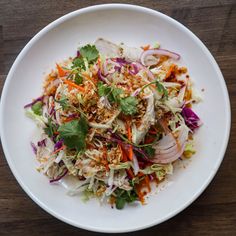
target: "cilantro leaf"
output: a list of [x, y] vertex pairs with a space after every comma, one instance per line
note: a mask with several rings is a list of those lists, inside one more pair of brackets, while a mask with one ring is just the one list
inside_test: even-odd
[[116, 208], [120, 210], [124, 208], [126, 201], [124, 198], [120, 197], [116, 198]]
[[145, 145], [144, 150], [148, 157], [152, 158], [153, 156], [154, 158], [155, 153], [155, 149], [150, 146], [146, 146]]
[[78, 74], [76, 74], [74, 80], [74, 82], [78, 85], [82, 84], [83, 82], [83, 78]]
[[126, 203], [130, 203], [136, 201], [138, 199], [138, 195], [137, 194], [134, 190], [124, 191], [126, 190], [120, 189], [119, 188], [115, 190], [116, 198], [116, 208], [119, 209], [123, 209]]
[[133, 97], [129, 96], [131, 97], [128, 97], [120, 99], [120, 106], [123, 113], [127, 115], [133, 115], [137, 112], [137, 108], [138, 102], [137, 98]]
[[163, 96], [163, 98], [168, 98], [168, 92], [166, 88], [157, 80], [155, 82], [158, 93], [159, 91]]
[[112, 95], [108, 96], [108, 100], [111, 102], [115, 102], [119, 103], [121, 98], [120, 99], [120, 95], [124, 92], [121, 88], [112, 88], [111, 94]]
[[98, 85], [98, 94], [100, 97], [103, 96], [107, 96], [108, 99], [110, 103], [115, 103], [113, 102], [119, 103], [121, 98], [120, 99], [120, 95], [124, 92], [123, 91], [121, 88], [117, 88], [108, 86], [105, 84], [101, 82], [98, 82], [97, 87]]
[[86, 119], [82, 116], [79, 121], [77, 120], [73, 120], [64, 124], [60, 126], [58, 130], [60, 138], [64, 140], [64, 143], [68, 148], [73, 149], [77, 149], [78, 151], [83, 150], [86, 148], [86, 144], [85, 141], [88, 130], [88, 125]]
[[48, 119], [48, 123], [44, 129], [44, 132], [51, 138], [52, 138], [54, 134], [57, 130], [57, 125], [53, 123], [52, 124], [52, 119], [50, 116]]
[[72, 62], [73, 66], [72, 64], [72, 68], [77, 68], [77, 67], [82, 69], [85, 70], [85, 65], [84, 61], [82, 57], [79, 57], [75, 58]]
[[99, 53], [96, 47], [94, 46], [96, 45], [92, 45], [88, 44], [87, 45], [83, 47], [79, 50], [81, 55], [82, 55], [82, 57], [86, 58], [89, 64], [90, 63], [91, 63], [95, 62], [98, 58]]
[[112, 91], [111, 87], [108, 86], [102, 83], [103, 82], [98, 82], [97, 86], [98, 88], [98, 94], [100, 97], [105, 96], [107, 96], [110, 92], [111, 94], [111, 89]]
[[33, 104], [31, 108], [33, 112], [37, 115], [42, 115], [42, 108], [43, 104], [42, 101], [40, 101], [36, 102], [35, 104]]
[[61, 106], [63, 110], [67, 108], [68, 108], [69, 104], [68, 103], [68, 99], [64, 96], [63, 96], [59, 99], [61, 100], [56, 100], [55, 98], [55, 102], [59, 103]]

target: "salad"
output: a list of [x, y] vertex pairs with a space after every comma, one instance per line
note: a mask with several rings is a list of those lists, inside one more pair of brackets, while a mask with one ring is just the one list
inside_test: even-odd
[[86, 200], [95, 197], [103, 202], [107, 202], [118, 209], [124, 208], [125, 204], [137, 201], [145, 205], [146, 197], [160, 182], [173, 173], [173, 164], [178, 160], [189, 158], [195, 153], [194, 144], [194, 132], [201, 125], [201, 121], [192, 109], [193, 104], [199, 102], [200, 98], [193, 87], [187, 69], [177, 64], [181, 56], [176, 53], [160, 48], [159, 44], [143, 46], [139, 48], [129, 47], [123, 44], [118, 45], [101, 38], [98, 38], [93, 45], [88, 44], [79, 48], [76, 56], [57, 64], [55, 68], [47, 76], [44, 82], [42, 95], [25, 106], [26, 114], [36, 122], [40, 135], [40, 139], [31, 144], [37, 160], [40, 164], [38, 170], [45, 174], [50, 179], [50, 183], [62, 182], [64, 178], [73, 177], [75, 183], [68, 193], [72, 195], [80, 193]]

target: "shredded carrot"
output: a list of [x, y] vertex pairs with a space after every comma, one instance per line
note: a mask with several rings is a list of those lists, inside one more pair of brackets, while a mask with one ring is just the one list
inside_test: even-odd
[[139, 172], [138, 175], [138, 177], [141, 177], [145, 175], [141, 172]]
[[69, 122], [77, 118], [73, 117], [66, 117], [64, 120], [64, 122]]
[[[130, 122], [128, 120], [127, 125], [127, 132], [128, 140], [131, 141], [132, 141], [132, 135]], [[130, 144], [128, 155], [129, 154], [128, 156], [131, 161], [132, 161], [133, 157], [133, 148]]]
[[54, 134], [57, 135], [60, 133], [57, 131], [55, 131]]
[[60, 65], [56, 64], [59, 76], [62, 77], [64, 77], [66, 74], [66, 72]]
[[150, 45], [149, 44], [147, 45], [140, 47], [145, 51], [150, 49]]
[[64, 84], [65, 83], [70, 87], [76, 88], [77, 89], [83, 92], [86, 90], [82, 87], [76, 84], [71, 81], [64, 79], [63, 80]]
[[150, 181], [148, 175], [146, 175], [144, 179], [145, 181], [145, 183], [147, 187], [149, 192], [151, 192]]
[[176, 65], [172, 64], [166, 74], [165, 78], [168, 78], [170, 76], [173, 71], [175, 67], [175, 66]]
[[143, 204], [145, 203], [144, 196], [141, 190], [141, 186], [140, 188], [139, 184], [136, 188], [137, 194], [139, 199], [142, 205]]
[[53, 154], [50, 155], [53, 155], [57, 153], [65, 148], [64, 144], [62, 147], [51, 153]]
[[122, 144], [118, 144], [120, 150], [122, 155], [121, 161], [127, 162], [125, 161], [127, 161], [127, 157], [126, 154], [123, 149], [121, 145]]
[[87, 79], [94, 83], [95, 85], [97, 82], [98, 81], [94, 78], [89, 76], [89, 74], [85, 72], [83, 72], [82, 75], [83, 76]]
[[128, 175], [132, 180], [134, 178], [134, 176], [133, 172], [130, 168], [126, 170]]
[[[125, 151], [120, 144], [118, 144], [122, 154], [122, 161], [124, 162], [128, 161], [128, 159]], [[132, 179], [135, 177], [133, 172], [130, 168], [126, 170], [128, 176]]]

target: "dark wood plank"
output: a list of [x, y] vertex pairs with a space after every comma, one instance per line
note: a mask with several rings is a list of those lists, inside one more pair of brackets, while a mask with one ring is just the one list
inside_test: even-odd
[[[219, 1], [211, 0], [202, 0], [196, 1], [184, 0], [170, 1], [172, 0], [147, 1], [136, 0], [129, 3], [150, 7], [171, 16], [185, 25], [197, 35], [208, 47], [218, 62], [226, 81], [230, 96], [232, 112], [232, 126], [230, 139], [225, 158], [214, 180], [205, 191], [192, 205], [175, 217], [159, 225], [149, 229], [129, 234], [133, 235], [231, 235], [236, 235], [236, 170], [236, 75], [236, 0]], [[91, 5], [104, 3], [117, 2], [108, 0], [98, 1], [79, 1], [75, 0], [69, 1], [43, 0], [39, 1], [23, 0], [0, 0], [0, 93], [7, 74], [15, 58], [28, 41], [36, 33], [50, 22], [71, 11]], [[81, 235], [103, 235], [75, 228], [57, 220], [38, 207], [22, 190], [11, 173], [4, 156], [1, 146], [0, 147], [0, 225], [0, 235]], [[121, 4], [127, 1], [121, 0]]]

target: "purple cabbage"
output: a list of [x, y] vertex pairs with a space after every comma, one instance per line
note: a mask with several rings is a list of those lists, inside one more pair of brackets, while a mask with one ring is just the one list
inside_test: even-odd
[[58, 178], [52, 179], [51, 178], [50, 183], [56, 182], [60, 180], [68, 173], [68, 169], [66, 169], [66, 170], [62, 175], [57, 177]]
[[182, 110], [181, 114], [183, 117], [187, 126], [193, 131], [197, 128], [202, 125], [202, 123], [199, 117], [195, 114], [191, 108], [186, 107], [185, 106]]
[[39, 147], [46, 147], [46, 138], [40, 141], [39, 140], [37, 144], [38, 146]]
[[131, 64], [123, 58], [115, 58], [115, 61], [121, 66], [128, 64]]
[[55, 151], [60, 148], [61, 148], [63, 144], [63, 140], [60, 140], [57, 142], [56, 143], [54, 146], [54, 151]]
[[34, 101], [30, 103], [25, 105], [24, 108], [27, 108], [32, 106], [39, 101], [43, 101], [44, 96], [42, 96], [38, 98], [34, 100], [32, 100]]
[[37, 149], [36, 145], [32, 142], [30, 143], [33, 151], [36, 156], [37, 153]]

